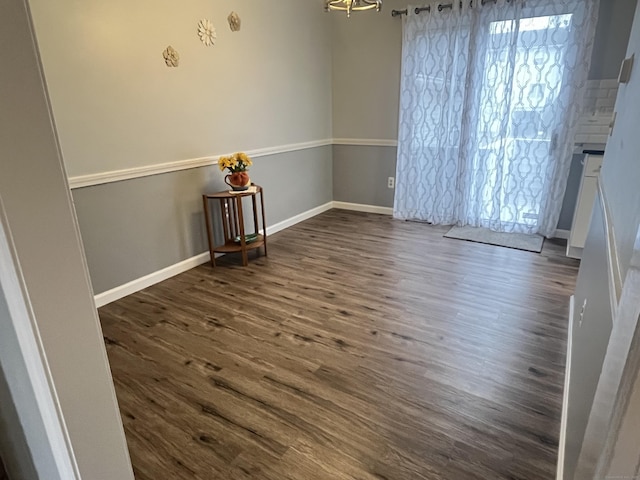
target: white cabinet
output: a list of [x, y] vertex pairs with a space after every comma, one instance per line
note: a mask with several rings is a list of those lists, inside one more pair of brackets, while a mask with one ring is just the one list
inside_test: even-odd
[[567, 246], [567, 256], [573, 258], [581, 258], [586, 239], [589, 229], [589, 225], [597, 192], [597, 184], [603, 157], [603, 155], [587, 154], [583, 162], [583, 172], [569, 240]]

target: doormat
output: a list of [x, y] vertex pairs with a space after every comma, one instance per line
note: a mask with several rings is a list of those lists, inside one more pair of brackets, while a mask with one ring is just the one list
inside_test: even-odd
[[537, 235], [529, 235], [517, 233], [509, 233], [495, 232], [488, 229], [468, 226], [453, 226], [443, 237], [464, 240], [515, 249], [539, 253], [542, 251], [544, 237]]

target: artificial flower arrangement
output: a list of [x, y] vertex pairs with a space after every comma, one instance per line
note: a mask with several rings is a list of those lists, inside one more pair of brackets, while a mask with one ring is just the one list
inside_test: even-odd
[[218, 166], [223, 173], [225, 169], [228, 169], [230, 173], [225, 178], [225, 183], [232, 187], [233, 190], [238, 191], [247, 190], [251, 182], [248, 173], [247, 174], [248, 167], [253, 165], [251, 158], [245, 152], [238, 152], [228, 156], [221, 156], [218, 161]]

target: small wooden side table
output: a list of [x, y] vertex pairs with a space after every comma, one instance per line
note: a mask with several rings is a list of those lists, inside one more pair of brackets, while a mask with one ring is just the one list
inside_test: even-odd
[[[212, 266], [215, 267], [215, 253], [226, 253], [241, 252], [242, 256], [243, 266], [248, 266], [248, 250], [264, 247], [264, 255], [267, 256], [267, 239], [264, 206], [263, 188], [257, 185], [252, 185], [256, 191], [233, 193], [226, 191], [203, 195], [204, 212], [206, 223], [208, 240]], [[210, 204], [211, 199], [219, 201], [224, 235], [224, 243], [220, 245], [214, 245], [213, 225]], [[242, 198], [251, 197], [254, 231], [257, 236], [255, 241], [247, 243], [246, 239]], [[260, 206], [263, 234], [259, 234], [260, 229], [258, 220], [257, 197], [259, 193], [260, 199]]]

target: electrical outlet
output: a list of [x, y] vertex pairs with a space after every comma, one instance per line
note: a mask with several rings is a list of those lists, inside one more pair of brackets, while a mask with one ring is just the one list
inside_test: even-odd
[[391, 189], [395, 188], [395, 178], [393, 177], [388, 177], [388, 188]]
[[621, 84], [627, 84], [630, 80], [634, 62], [634, 54], [632, 56], [623, 60], [620, 71], [618, 81]]

